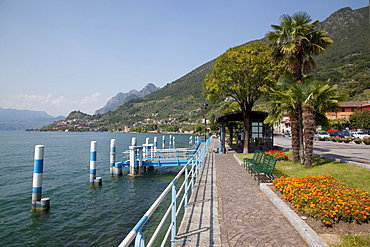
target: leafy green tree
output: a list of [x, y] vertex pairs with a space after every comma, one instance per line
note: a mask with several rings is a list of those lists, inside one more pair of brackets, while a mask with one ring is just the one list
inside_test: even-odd
[[245, 137], [243, 153], [248, 153], [251, 125], [251, 119], [250, 117], [252, 109], [257, 99], [266, 92], [268, 87], [272, 86], [277, 80], [282, 71], [282, 67], [276, 65], [272, 62], [271, 51], [266, 43], [259, 42], [255, 42], [248, 44], [239, 46], [230, 49], [217, 58], [212, 73], [206, 75], [203, 86], [206, 97], [213, 102], [218, 102], [222, 99], [229, 97], [233, 98], [239, 105], [243, 113]]
[[343, 129], [347, 127], [349, 127], [349, 120], [348, 120], [344, 118], [337, 118], [329, 121], [329, 126], [335, 128], [339, 129]]
[[368, 110], [364, 110], [366, 111], [356, 111], [352, 116], [351, 114], [350, 121], [351, 127], [358, 129], [370, 129], [370, 111]]
[[[273, 51], [273, 55], [276, 61], [281, 62], [285, 65], [286, 71], [292, 73], [294, 79], [298, 84], [302, 83], [304, 75], [309, 73], [315, 66], [315, 62], [313, 56], [324, 52], [326, 48], [332, 45], [333, 41], [328, 36], [328, 32], [321, 30], [317, 30], [317, 28], [319, 21], [312, 22], [312, 18], [305, 12], [298, 12], [291, 16], [286, 14], [281, 16], [280, 21], [280, 25], [271, 25], [274, 31], [270, 31], [264, 36], [269, 43]], [[298, 134], [292, 131], [292, 144], [293, 152], [299, 151], [299, 155], [303, 166], [304, 161], [302, 114], [302, 106], [298, 98], [294, 107], [296, 116], [292, 117], [298, 119]], [[299, 142], [293, 142], [297, 137], [293, 137], [293, 135], [298, 135]], [[293, 156], [297, 156], [296, 152]]]

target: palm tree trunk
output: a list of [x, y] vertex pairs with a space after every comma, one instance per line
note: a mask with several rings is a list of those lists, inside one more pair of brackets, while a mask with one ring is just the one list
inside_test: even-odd
[[295, 163], [299, 161], [299, 151], [300, 147], [299, 136], [299, 132], [298, 115], [296, 114], [290, 114], [291, 132], [292, 151], [293, 155], [293, 162]]
[[305, 164], [304, 144], [303, 135], [304, 137], [303, 129], [303, 125], [302, 108], [302, 104], [301, 106], [300, 104], [296, 106], [297, 110], [298, 119], [299, 133], [299, 150], [300, 164], [303, 165]]
[[304, 133], [305, 153], [305, 166], [306, 168], [310, 168], [312, 167], [313, 157], [313, 145], [314, 135], [316, 127], [315, 114], [315, 109], [313, 106], [307, 105], [303, 105], [302, 108], [302, 113], [304, 124]]

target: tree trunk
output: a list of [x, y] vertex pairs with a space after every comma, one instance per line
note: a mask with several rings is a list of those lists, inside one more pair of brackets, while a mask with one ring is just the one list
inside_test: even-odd
[[244, 110], [243, 112], [244, 124], [244, 134], [243, 149], [243, 153], [248, 153], [249, 151], [249, 146], [251, 134], [251, 117], [252, 107], [254, 106], [247, 105]]
[[291, 141], [292, 145], [293, 161], [295, 163], [299, 161], [299, 151], [300, 147], [299, 138], [299, 129], [298, 118], [297, 114], [290, 114], [290, 118], [291, 130]]
[[302, 108], [302, 113], [304, 124], [304, 133], [305, 153], [305, 166], [306, 168], [310, 168], [312, 167], [313, 157], [313, 145], [314, 135], [316, 127], [315, 115], [315, 111], [314, 107], [307, 105], [303, 105]]
[[299, 134], [299, 150], [300, 164], [303, 165], [305, 164], [305, 156], [304, 151], [305, 151], [304, 147], [304, 143], [303, 122], [302, 111], [302, 107], [301, 105], [297, 105], [298, 118]]

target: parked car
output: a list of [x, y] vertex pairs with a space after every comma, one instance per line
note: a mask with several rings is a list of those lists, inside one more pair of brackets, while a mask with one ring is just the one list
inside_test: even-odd
[[361, 131], [357, 131], [359, 132], [353, 132], [352, 135], [353, 137], [363, 139], [365, 137], [369, 137], [369, 135]]
[[325, 138], [329, 139], [330, 138], [330, 134], [329, 136], [328, 132], [324, 131], [317, 131], [314, 136], [314, 139], [317, 140], [319, 138]]
[[344, 138], [351, 136], [349, 132], [347, 131], [333, 131], [328, 134], [332, 137], [334, 136], [338, 136]]
[[284, 132], [283, 137], [291, 137], [291, 135], [288, 131], [287, 133], [285, 133]]

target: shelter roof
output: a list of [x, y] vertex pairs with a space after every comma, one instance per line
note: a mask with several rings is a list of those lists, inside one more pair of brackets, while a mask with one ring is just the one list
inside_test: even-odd
[[[243, 115], [242, 111], [238, 111], [234, 112], [231, 112], [218, 115], [215, 118], [216, 123], [221, 123], [225, 121], [227, 122], [232, 121], [243, 121]], [[254, 120], [263, 120], [267, 117], [268, 113], [259, 111], [252, 111], [251, 114], [251, 119]]]

